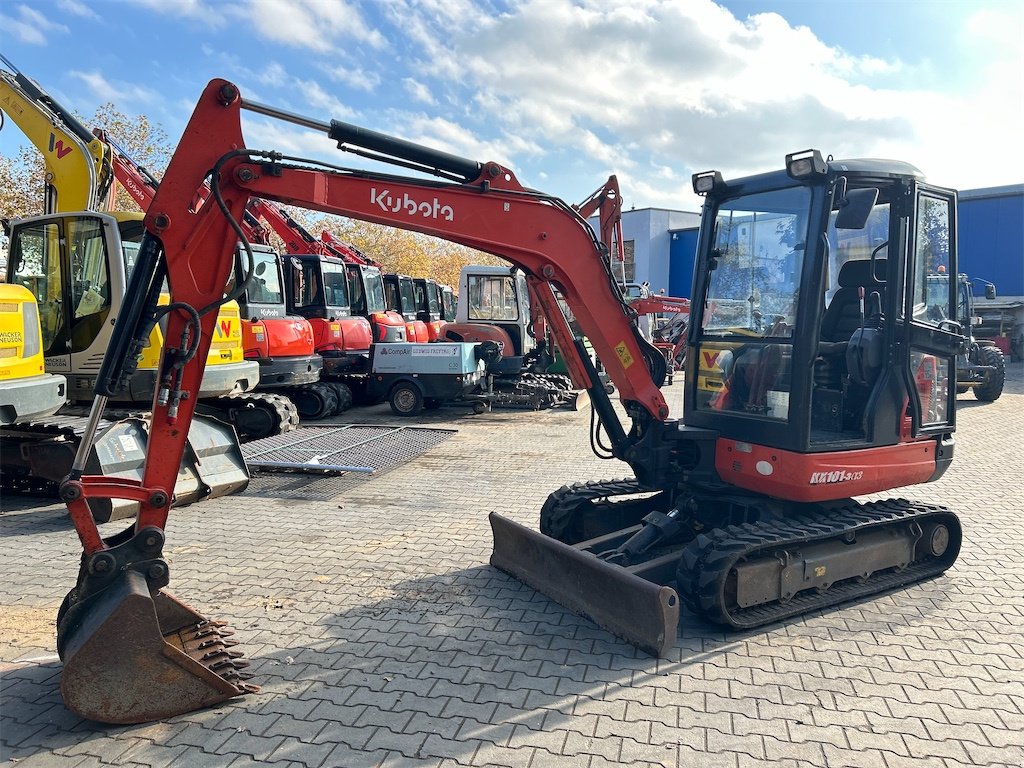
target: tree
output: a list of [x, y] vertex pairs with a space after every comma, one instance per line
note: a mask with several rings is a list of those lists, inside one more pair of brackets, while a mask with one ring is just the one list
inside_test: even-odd
[[31, 147], [22, 147], [15, 158], [0, 156], [0, 218], [5, 219], [19, 218], [43, 213], [44, 177], [45, 173], [42, 156]]
[[[145, 169], [158, 179], [162, 177], [173, 153], [173, 148], [163, 128], [150, 121], [148, 117], [142, 114], [130, 117], [118, 110], [114, 104], [108, 102], [97, 108], [92, 119], [85, 124], [104, 129], [109, 139], [132, 161]], [[118, 185], [115, 185], [115, 196], [111, 209], [116, 210], [139, 210], [132, 197]]]
[[[173, 149], [163, 129], [144, 115], [129, 116], [118, 110], [111, 102], [98, 107], [90, 120], [77, 115], [84, 125], [103, 128], [111, 139], [135, 162], [145, 167], [158, 178], [162, 175], [169, 161]], [[19, 218], [43, 213], [43, 197], [45, 170], [42, 155], [34, 147], [22, 147], [15, 158], [0, 157], [0, 218]], [[118, 189], [112, 206], [114, 210], [139, 210], [125, 190]]]

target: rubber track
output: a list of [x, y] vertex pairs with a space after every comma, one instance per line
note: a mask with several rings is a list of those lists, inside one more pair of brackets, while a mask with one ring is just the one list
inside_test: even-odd
[[561, 374], [539, 373], [541, 374], [531, 374], [543, 382], [559, 390], [569, 390], [573, 389], [571, 378], [567, 375]]
[[577, 544], [581, 540], [574, 536], [574, 516], [584, 509], [586, 503], [609, 497], [635, 494], [643, 492], [635, 478], [624, 478], [615, 480], [577, 483], [562, 487], [549, 495], [540, 512], [540, 531], [546, 535], [568, 544]]
[[205, 405], [204, 414], [211, 415], [210, 408], [224, 410], [224, 420], [234, 424], [228, 414], [228, 410], [244, 407], [248, 404], [270, 412], [272, 420], [270, 429], [259, 434], [239, 432], [239, 439], [244, 442], [287, 433], [299, 426], [299, 414], [293, 402], [285, 396], [269, 393], [249, 392], [232, 394], [214, 398], [204, 398], [201, 402], [200, 409]]
[[[315, 382], [286, 388], [285, 391], [299, 413], [300, 419], [317, 420], [333, 417], [340, 412], [338, 391], [331, 385], [325, 382]], [[308, 393], [315, 398], [320, 405], [317, 413], [303, 414], [295, 397], [302, 397]]]
[[[912, 583], [943, 572], [955, 559], [959, 551], [960, 529], [955, 514], [942, 506], [910, 503], [902, 498], [840, 508], [820, 517], [804, 517], [728, 526], [698, 536], [683, 551], [677, 575], [677, 588], [682, 600], [704, 618], [739, 629], [748, 629]], [[822, 592], [812, 589], [802, 592], [785, 602], [776, 602], [744, 609], [722, 604], [723, 587], [731, 569], [740, 559], [748, 558], [763, 549], [782, 549], [834, 538], [886, 525], [925, 521], [929, 517], [946, 517], [945, 523], [951, 526], [949, 547], [944, 555], [921, 560], [900, 571], [886, 570], [863, 581], [849, 579]]]

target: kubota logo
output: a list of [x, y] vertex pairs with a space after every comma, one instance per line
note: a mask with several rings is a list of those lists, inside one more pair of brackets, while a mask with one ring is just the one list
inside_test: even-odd
[[126, 178], [121, 182], [123, 187], [138, 201], [143, 202], [146, 200], [146, 194], [132, 179]]
[[431, 202], [420, 202], [412, 198], [406, 193], [400, 198], [393, 196], [388, 188], [378, 192], [375, 187], [371, 187], [371, 202], [386, 212], [398, 213], [403, 210], [409, 217], [418, 215], [424, 218], [431, 218], [436, 219], [443, 218], [447, 221], [454, 221], [454, 212], [452, 207], [448, 205], [442, 205], [435, 196]]
[[49, 151], [55, 153], [58, 159], [61, 159], [69, 153], [73, 151], [74, 147], [72, 146], [66, 146], [62, 139], [57, 139], [54, 133], [51, 133], [49, 140]]

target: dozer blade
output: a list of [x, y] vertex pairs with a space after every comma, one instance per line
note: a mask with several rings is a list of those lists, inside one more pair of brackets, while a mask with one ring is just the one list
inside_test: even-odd
[[[249, 475], [237, 437], [232, 427], [213, 419], [197, 417], [192, 421], [174, 492], [174, 506], [184, 506], [195, 502], [243, 491], [248, 485]], [[142, 480], [148, 439], [148, 424], [143, 419], [129, 418], [115, 423], [95, 440], [86, 467], [86, 474]], [[101, 523], [133, 517], [137, 514], [138, 504], [126, 500], [95, 498], [89, 501], [94, 519]]]
[[574, 612], [590, 619], [604, 629], [655, 656], [662, 656], [675, 645], [679, 618], [679, 601], [677, 593], [671, 588], [648, 581], [591, 554], [513, 522], [492, 512], [489, 516], [494, 540], [494, 548], [490, 561], [492, 565], [544, 594]]
[[131, 724], [159, 720], [219, 703], [231, 698], [260, 690], [244, 682], [242, 652], [232, 650], [231, 632], [221, 623], [208, 620], [161, 590], [151, 595], [143, 574], [127, 569], [106, 588], [84, 602], [66, 610], [58, 624], [58, 645], [64, 664], [60, 687], [66, 706], [81, 717], [109, 724]]

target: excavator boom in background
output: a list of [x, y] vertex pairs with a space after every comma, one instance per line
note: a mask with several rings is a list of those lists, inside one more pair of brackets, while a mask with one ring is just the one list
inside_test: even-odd
[[[455, 156], [337, 121], [323, 123], [243, 100], [236, 85], [216, 79], [205, 88], [146, 217], [146, 231], [128, 293], [135, 300], [121, 314], [98, 380], [93, 421], [124, 380], [157, 312], [152, 286], [167, 276], [176, 309], [168, 314], [162, 370], [173, 370], [174, 389], [154, 401], [150, 456], [141, 482], [85, 476], [81, 463], [61, 488], [84, 549], [79, 579], [58, 616], [58, 649], [64, 662], [61, 687], [68, 707], [86, 717], [113, 723], [158, 719], [252, 691], [222, 628], [168, 596], [169, 568], [162, 552], [174, 474], [204, 363], [248, 200], [254, 197], [421, 232], [506, 258], [527, 275], [575, 382], [587, 386], [608, 455], [629, 464], [635, 479], [572, 486], [553, 492], [541, 511], [540, 534], [493, 513], [494, 564], [654, 654], [674, 644], [681, 600], [713, 621], [745, 629], [937, 575], [956, 559], [962, 534], [956, 516], [943, 508], [894, 501], [859, 504], [849, 497], [937, 479], [953, 459], [953, 359], [965, 340], [955, 322], [930, 323], [919, 303], [928, 258], [956, 268], [955, 193], [925, 184], [911, 165], [885, 161], [826, 162], [816, 150], [788, 156], [785, 170], [727, 184], [717, 172], [695, 176], [695, 190], [706, 197], [694, 282], [683, 421], [671, 418], [663, 393], [665, 359], [638, 331], [602, 245], [579, 213], [558, 198], [522, 187], [510, 169]], [[441, 177], [440, 181], [329, 166], [245, 146], [240, 123], [243, 108], [319, 130], [348, 149]], [[86, 511], [89, 498], [114, 495], [139, 501], [135, 526], [105, 540]], [[628, 426], [624, 426], [583, 346], [558, 307], [557, 289], [617, 388]], [[719, 387], [699, 388], [694, 361], [702, 357], [716, 367]], [[213, 197], [197, 210], [192, 205], [207, 176]]]

